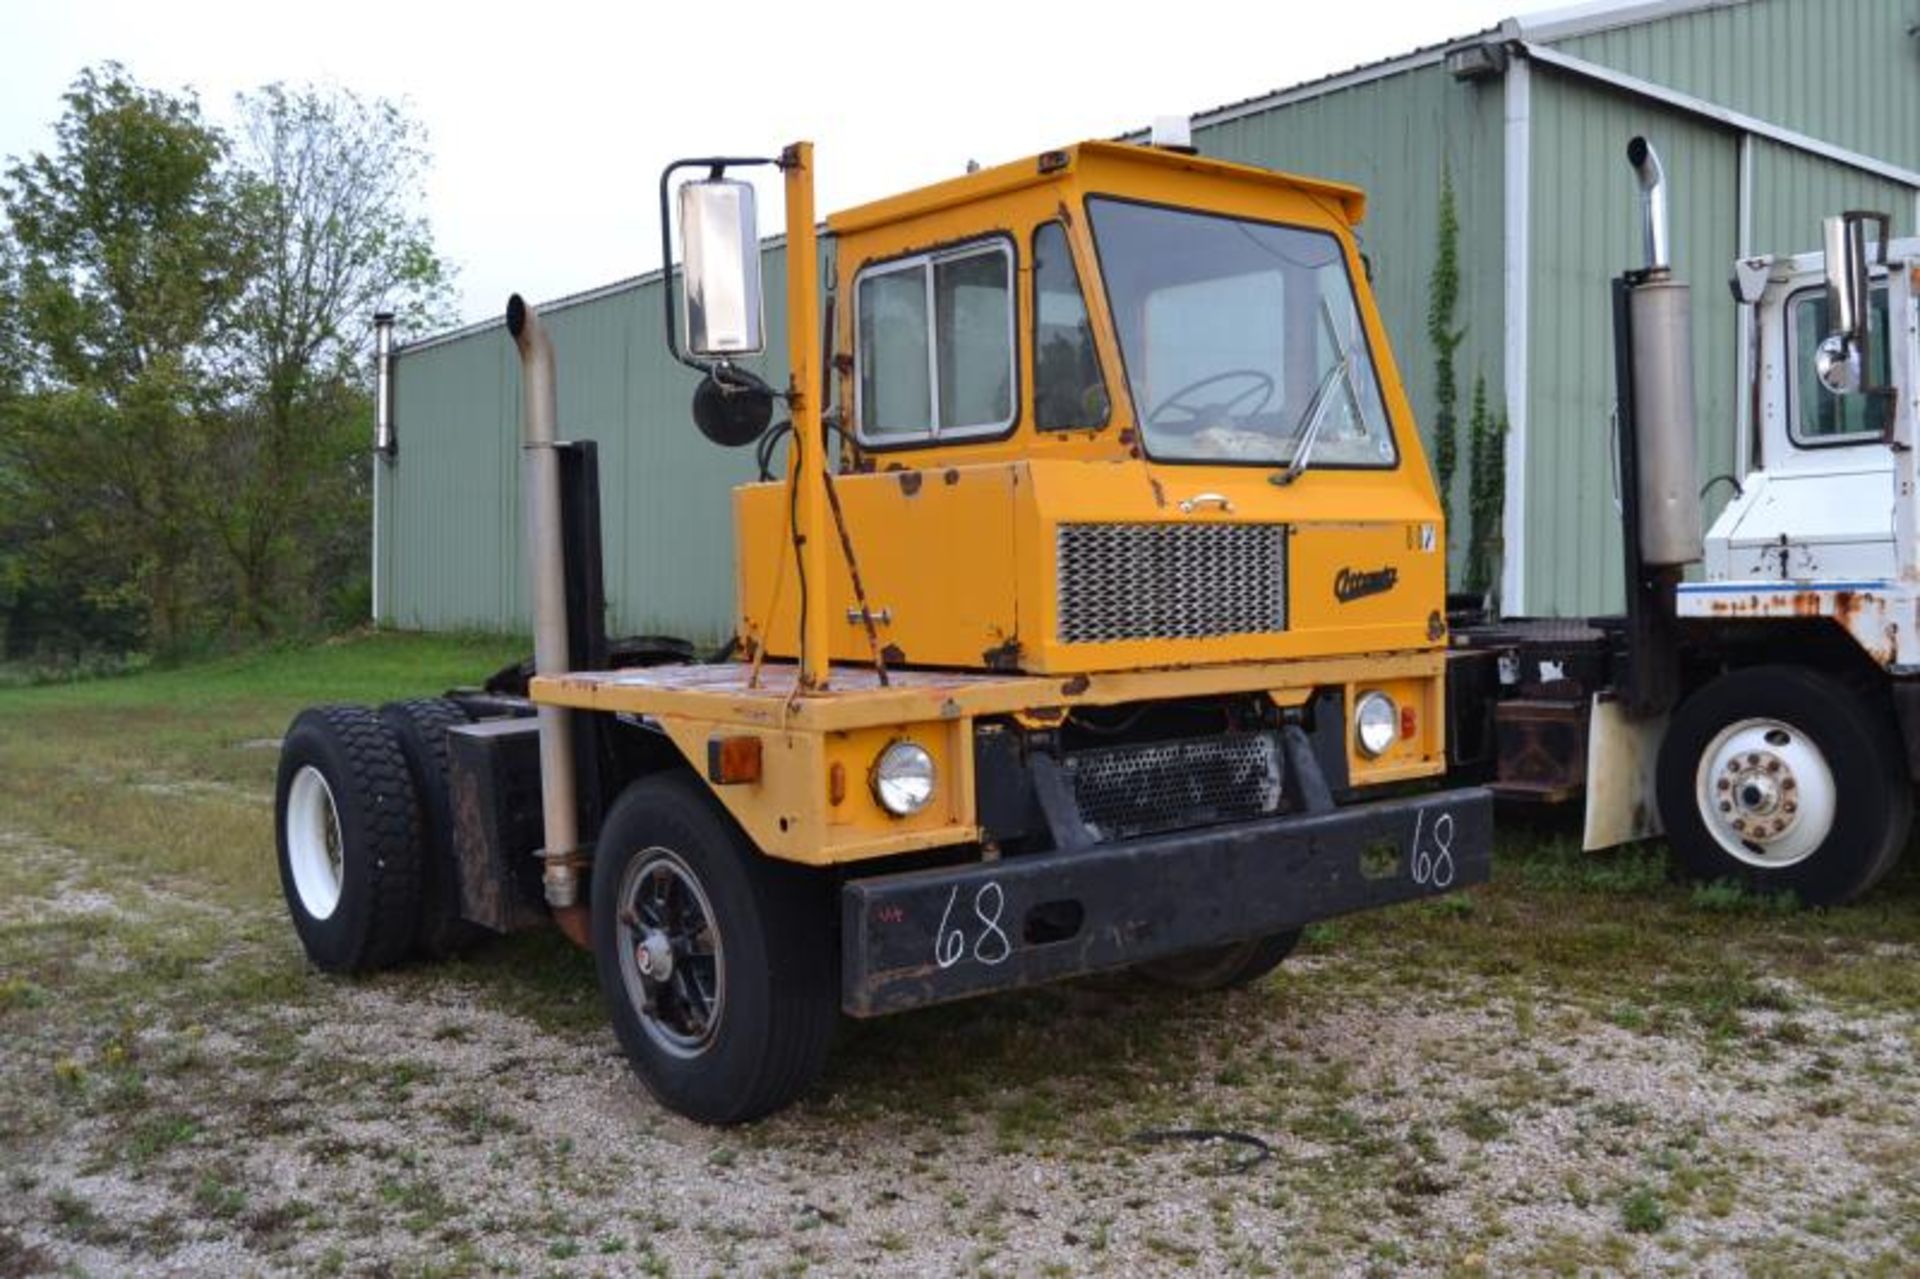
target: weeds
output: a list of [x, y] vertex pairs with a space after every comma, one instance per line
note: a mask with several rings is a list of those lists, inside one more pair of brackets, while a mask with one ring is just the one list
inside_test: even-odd
[[[32, 1243], [31, 1272], [61, 1268], [92, 1247], [110, 1272], [197, 1242], [235, 1249], [242, 1268], [347, 1274], [826, 1272], [901, 1269], [1471, 1272], [1764, 1268], [1731, 1232], [1751, 1205], [1778, 1211], [1774, 1254], [1818, 1271], [1894, 1272], [1920, 1208], [1912, 1183], [1912, 1010], [1920, 1005], [1920, 872], [1904, 868], [1860, 908], [1811, 912], [1728, 885], [1678, 885], [1657, 844], [1591, 856], [1551, 821], [1501, 831], [1493, 884], [1462, 894], [1312, 926], [1296, 959], [1253, 989], [1206, 998], [1154, 988], [1128, 972], [845, 1027], [819, 1092], [776, 1120], [716, 1136], [664, 1119], [614, 1062], [590, 958], [544, 933], [505, 938], [456, 963], [345, 983], [312, 974], [286, 926], [271, 854], [272, 744], [298, 706], [321, 700], [377, 701], [472, 680], [516, 652], [513, 644], [378, 636], [302, 653], [263, 654], [118, 679], [0, 691], [0, 1090], [0, 1157], [12, 1202], [0, 1219], [0, 1273]], [[1138, 1148], [1133, 1133], [1191, 1126], [1251, 1133], [1276, 1151], [1257, 1173], [1227, 1177], [1215, 1152]], [[1822, 1140], [1820, 1193], [1779, 1149]], [[386, 1020], [380, 1046], [363, 1044], [359, 1016]], [[300, 1200], [267, 1169], [296, 1168]]]

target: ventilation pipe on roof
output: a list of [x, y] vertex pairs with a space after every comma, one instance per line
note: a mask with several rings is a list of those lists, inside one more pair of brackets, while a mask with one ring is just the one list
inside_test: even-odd
[[395, 317], [392, 312], [382, 311], [374, 315], [376, 380], [374, 449], [377, 454], [390, 461], [396, 453], [397, 445], [393, 427], [392, 373], [392, 336]]
[[382, 474], [395, 459], [397, 448], [393, 427], [392, 398], [392, 346], [393, 312], [381, 311], [374, 314], [375, 348], [375, 415], [373, 449], [377, 461], [373, 468], [372, 481], [370, 604], [370, 620], [378, 626], [382, 597], [382, 554], [380, 526], [384, 489]]

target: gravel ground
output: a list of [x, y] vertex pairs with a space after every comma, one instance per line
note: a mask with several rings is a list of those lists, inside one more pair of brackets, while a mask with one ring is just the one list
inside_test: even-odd
[[[1345, 954], [1337, 939], [1314, 943], [1260, 988], [1216, 998], [1173, 997], [1113, 978], [849, 1028], [823, 1086], [796, 1109], [747, 1130], [708, 1131], [662, 1112], [636, 1085], [583, 993], [559, 1021], [544, 1014], [528, 965], [585, 973], [567, 954], [533, 948], [356, 983], [311, 976], [277, 912], [211, 913], [170, 889], [101, 886], [73, 870], [85, 860], [20, 837], [0, 841], [15, 890], [0, 906], [0, 1164], [0, 1275], [991, 1273], [1909, 1273], [1920, 1238], [1920, 1091], [1914, 1088], [1920, 1018], [1912, 1008], [1846, 1006], [1785, 977], [1767, 980], [1714, 1026], [1608, 1014], [1606, 996], [1540, 979], [1455, 975], [1424, 941]], [[1247, 1141], [1139, 1138], [1185, 1128], [1245, 1134]], [[1883, 943], [1878, 961], [1920, 961], [1906, 943]]]

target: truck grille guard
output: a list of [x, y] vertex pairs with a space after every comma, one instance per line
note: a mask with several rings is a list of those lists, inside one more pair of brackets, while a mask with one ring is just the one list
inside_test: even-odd
[[1252, 819], [1278, 813], [1282, 797], [1282, 752], [1277, 732], [1254, 732], [1092, 749], [1068, 753], [1061, 763], [1080, 820], [1097, 842], [1110, 842], [1144, 835]]

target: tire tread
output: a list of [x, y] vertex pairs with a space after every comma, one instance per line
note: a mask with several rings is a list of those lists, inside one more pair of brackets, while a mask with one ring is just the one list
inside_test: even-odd
[[455, 956], [484, 940], [489, 932], [461, 917], [459, 887], [450, 828], [451, 810], [447, 795], [450, 775], [451, 753], [446, 736], [448, 730], [471, 722], [458, 704], [444, 697], [422, 697], [386, 704], [379, 713], [392, 730], [409, 766], [420, 812], [420, 896], [413, 941], [415, 951], [432, 960]]
[[[336, 748], [347, 794], [334, 797], [338, 807], [352, 806], [367, 847], [365, 912], [339, 955], [311, 955], [320, 966], [339, 972], [360, 973], [391, 967], [403, 961], [409, 953], [420, 890], [419, 817], [412, 782], [398, 744], [388, 727], [371, 708], [348, 703], [312, 707], [297, 716], [287, 736], [290, 742], [305, 729], [318, 733]], [[350, 838], [349, 819], [342, 812], [342, 838]], [[343, 889], [342, 908], [349, 906]]]

